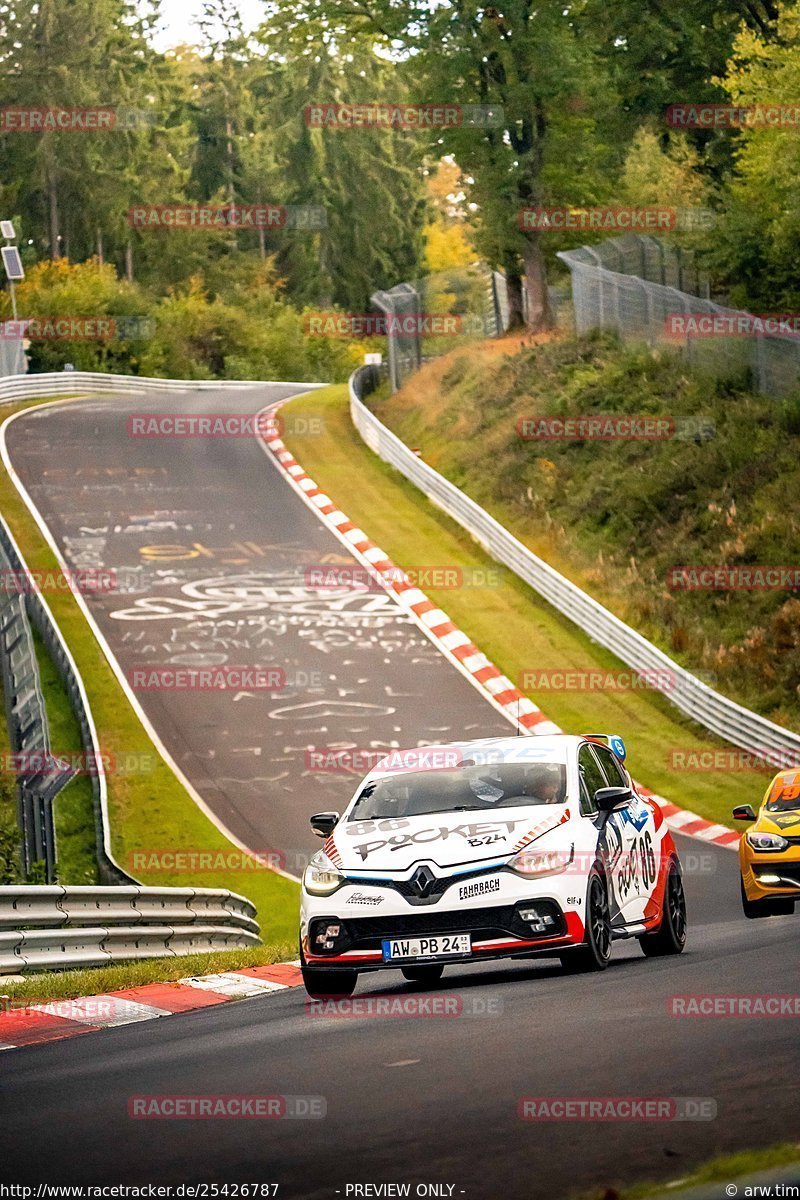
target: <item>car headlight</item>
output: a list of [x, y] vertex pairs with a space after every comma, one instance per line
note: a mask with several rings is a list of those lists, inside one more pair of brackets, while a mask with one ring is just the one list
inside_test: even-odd
[[324, 853], [321, 851], [314, 855], [304, 873], [303, 880], [303, 887], [309, 894], [317, 896], [326, 896], [331, 894], [346, 882], [346, 877], [336, 869]]
[[508, 866], [517, 873], [526, 877], [534, 877], [559, 873], [565, 871], [573, 861], [574, 855], [574, 844], [567, 850], [523, 849], [509, 861]]
[[789, 842], [782, 836], [768, 832], [748, 831], [745, 836], [747, 841], [751, 848], [759, 852], [775, 852], [784, 850], [789, 847]]

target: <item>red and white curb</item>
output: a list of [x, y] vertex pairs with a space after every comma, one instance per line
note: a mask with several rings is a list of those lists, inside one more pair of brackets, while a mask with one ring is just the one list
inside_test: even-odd
[[[265, 407], [257, 416], [257, 428], [271, 460], [284, 474], [294, 489], [327, 527], [387, 592], [391, 594], [441, 652], [472, 682], [489, 702], [523, 732], [536, 735], [555, 734], [563, 732], [490, 661], [446, 613], [409, 580], [384, 551], [337, 506], [308, 475], [282, 441], [273, 416], [289, 400]], [[637, 783], [639, 793], [657, 803], [661, 808], [667, 825], [677, 833], [731, 849], [738, 845], [740, 835], [720, 824], [713, 823], [690, 811], [682, 809]]]
[[167, 1016], [222, 1004], [235, 999], [250, 998], [297, 987], [302, 981], [299, 963], [281, 963], [204, 976], [183, 978], [176, 982], [155, 983], [94, 996], [51, 1001], [0, 1010], [0, 1050], [7, 1050]]

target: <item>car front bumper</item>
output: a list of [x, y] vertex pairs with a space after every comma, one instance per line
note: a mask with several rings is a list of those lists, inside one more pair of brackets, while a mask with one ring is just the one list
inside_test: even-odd
[[[492, 877], [497, 883], [490, 895], [477, 896], [458, 904], [458, 880], [434, 903], [411, 903], [391, 887], [367, 887], [358, 882], [346, 885], [329, 897], [314, 897], [303, 891], [300, 934], [303, 959], [308, 965], [361, 970], [391, 969], [435, 963], [460, 963], [563, 950], [584, 940], [583, 905], [583, 883], [572, 878], [553, 876], [534, 881], [525, 880], [506, 870]], [[386, 961], [382, 948], [385, 940], [465, 933], [471, 935], [471, 953], [450, 958], [427, 956]], [[335, 938], [323, 937], [330, 926], [340, 928]], [[523, 919], [535, 915], [537, 920]]]
[[761, 853], [754, 851], [743, 836], [740, 846], [740, 863], [743, 887], [748, 901], [755, 902], [777, 898], [800, 900], [800, 845], [792, 845], [784, 851]]

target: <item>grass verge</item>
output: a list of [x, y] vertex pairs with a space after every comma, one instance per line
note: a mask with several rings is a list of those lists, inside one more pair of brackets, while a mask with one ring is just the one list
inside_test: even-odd
[[[113, 761], [137, 755], [154, 766], [152, 770], [108, 775], [109, 809], [113, 850], [122, 867], [131, 864], [136, 851], [147, 853], [184, 850], [212, 853], [214, 863], [224, 864], [232, 845], [198, 807], [166, 763], [153, 750], [153, 746], [135, 711], [131, 706], [71, 592], [56, 588], [46, 599], [83, 678], [103, 751]], [[158, 886], [197, 886], [226, 888], [247, 896], [256, 906], [263, 936], [276, 943], [294, 936], [299, 888], [294, 882], [256, 865], [246, 871], [220, 865], [217, 869], [197, 870], [188, 875], [178, 870], [135, 871], [143, 883]], [[52, 574], [59, 569], [53, 554], [5, 469], [0, 472], [0, 507], [30, 569]], [[42, 405], [45, 399], [3, 407], [2, 417]]]
[[235, 970], [294, 959], [297, 951], [296, 940], [285, 939], [250, 948], [151, 959], [96, 968], [31, 975], [19, 982], [0, 977], [0, 998], [3, 1004], [14, 1007], [29, 1003], [103, 994], [112, 991], [159, 982], [172, 982], [182, 978]]
[[[783, 1143], [776, 1146], [742, 1151], [729, 1155], [723, 1155], [716, 1157], [680, 1179], [666, 1183], [644, 1182], [629, 1187], [625, 1186], [619, 1189], [604, 1189], [602, 1195], [604, 1199], [612, 1197], [616, 1200], [646, 1200], [651, 1197], [668, 1195], [678, 1200], [685, 1192], [706, 1184], [736, 1182], [752, 1175], [800, 1163], [800, 1144]], [[597, 1200], [598, 1192], [588, 1192], [581, 1195], [580, 1200]]]
[[[618, 659], [597, 645], [505, 568], [498, 567], [456, 523], [427, 501], [421, 493], [367, 448], [350, 422], [347, 388], [335, 385], [292, 402], [291, 413], [298, 417], [321, 418], [321, 432], [315, 436], [286, 434], [285, 441], [307, 472], [400, 567], [409, 568], [434, 565], [461, 567], [464, 579], [491, 579], [492, 586], [423, 589], [515, 683], [526, 670], [609, 671], [624, 669]], [[674, 763], [673, 752], [686, 755], [724, 749], [723, 743], [700, 730], [654, 691], [594, 691], [554, 692], [533, 698], [564, 731], [609, 731], [622, 733], [628, 743], [630, 767], [642, 784], [709, 819], [731, 825], [730, 812], [735, 804], [759, 801], [769, 775], [755, 770], [694, 771]]]
[[[420, 447], [425, 461], [466, 492], [530, 548], [690, 670], [709, 672], [720, 692], [782, 725], [800, 731], [800, 611], [795, 568], [768, 577], [763, 567], [799, 563], [800, 523], [797, 505], [800, 390], [783, 401], [749, 392], [745, 378], [716, 379], [701, 370], [707, 345], [694, 344], [691, 365], [673, 350], [624, 344], [608, 333], [576, 338], [562, 333], [533, 339], [506, 338], [463, 346], [423, 366], [396, 395], [371, 398], [371, 408], [406, 444]], [[605, 434], [574, 437], [560, 427], [565, 418], [578, 424], [586, 417], [613, 417]], [[734, 567], [733, 580], [700, 587], [693, 567]], [[614, 434], [616, 420], [636, 418], [632, 438]], [[644, 433], [642, 416], [652, 419], [651, 436]], [[690, 569], [682, 587], [681, 564]]]

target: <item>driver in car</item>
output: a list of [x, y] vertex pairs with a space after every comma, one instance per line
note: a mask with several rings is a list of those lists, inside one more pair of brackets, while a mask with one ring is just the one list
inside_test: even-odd
[[553, 766], [548, 766], [535, 769], [526, 781], [525, 793], [543, 803], [550, 804], [560, 803], [561, 781], [561, 774], [558, 768]]

